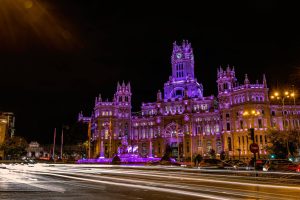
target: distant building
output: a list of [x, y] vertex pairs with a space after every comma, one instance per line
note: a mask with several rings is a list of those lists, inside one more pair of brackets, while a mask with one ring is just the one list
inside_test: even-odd
[[26, 149], [27, 153], [27, 157], [33, 157], [37, 158], [44, 157], [48, 157], [48, 153], [44, 151], [43, 147], [40, 147], [40, 144], [38, 142], [34, 141], [32, 141], [31, 143], [30, 141], [28, 148]]
[[259, 155], [264, 158], [267, 154], [266, 149], [269, 144], [267, 133], [268, 128], [275, 127], [280, 130], [291, 129], [300, 130], [300, 105], [287, 105], [283, 108], [279, 103], [271, 103], [268, 93], [267, 80], [263, 74], [261, 82], [251, 83], [246, 73], [243, 84], [239, 84], [236, 78], [234, 67], [218, 68], [217, 73], [218, 96], [204, 96], [202, 84], [197, 81], [194, 72], [194, 59], [193, 50], [190, 43], [184, 40], [181, 45], [174, 43], [171, 58], [172, 74], [164, 85], [164, 92], [158, 91], [156, 101], [142, 104], [140, 113], [131, 113], [131, 87], [129, 83], [117, 84], [117, 88], [112, 101], [103, 101], [100, 95], [96, 97], [94, 109], [91, 117], [84, 117], [80, 112], [78, 121], [90, 122], [91, 128], [91, 139], [94, 148], [92, 152], [94, 157], [110, 157], [117, 152], [119, 146], [123, 144], [138, 147], [139, 154], [146, 157], [162, 157], [168, 144], [171, 149], [171, 156], [175, 158], [188, 159], [196, 154], [208, 156], [211, 150], [215, 150], [217, 155], [224, 151], [230, 158], [250, 158], [252, 154], [249, 147], [252, 142], [249, 138], [249, 128], [255, 128], [255, 141], [260, 147]]
[[[0, 112], [0, 145], [7, 139], [13, 136], [15, 132], [15, 118], [13, 113], [11, 112]], [[4, 156], [4, 152], [2, 151], [0, 151], [0, 158], [3, 158]]]

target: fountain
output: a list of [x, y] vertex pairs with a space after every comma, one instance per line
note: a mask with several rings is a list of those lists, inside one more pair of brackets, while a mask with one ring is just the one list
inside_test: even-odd
[[114, 164], [117, 159], [117, 164], [127, 164], [146, 163], [151, 161], [154, 162], [160, 161], [161, 158], [153, 158], [152, 156], [144, 157], [140, 156], [138, 152], [138, 145], [128, 145], [128, 143], [126, 137], [124, 137], [126, 136], [122, 137], [122, 145], [118, 147], [117, 154], [112, 158], [103, 158], [99, 157], [98, 159], [81, 159], [76, 162], [79, 163], [93, 163], [110, 164]]

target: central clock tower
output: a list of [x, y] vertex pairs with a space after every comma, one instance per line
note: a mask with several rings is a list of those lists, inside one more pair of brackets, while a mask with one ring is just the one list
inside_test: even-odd
[[177, 45], [175, 41], [173, 44], [173, 49], [171, 57], [172, 71], [172, 76], [169, 77], [169, 81], [165, 83], [164, 88], [164, 99], [181, 98], [194, 98], [192, 97], [203, 98], [203, 86], [197, 82], [197, 80], [194, 76], [194, 61], [193, 50], [190, 43], [184, 39], [181, 45]]
[[182, 45], [177, 45], [175, 41], [173, 44], [173, 50], [171, 58], [172, 68], [172, 78], [176, 81], [185, 80], [187, 77], [194, 78], [194, 63], [193, 50], [190, 43], [188, 41], [184, 40], [183, 39]]

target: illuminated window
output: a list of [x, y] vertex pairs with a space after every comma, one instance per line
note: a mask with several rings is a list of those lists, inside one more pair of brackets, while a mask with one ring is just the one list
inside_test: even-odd
[[210, 126], [208, 125], [206, 125], [206, 133], [209, 134], [210, 132]]
[[208, 108], [207, 104], [201, 104], [201, 109], [203, 110], [207, 110], [207, 106]]
[[109, 132], [106, 128], [105, 133], [105, 139], [108, 139], [109, 133]]
[[220, 130], [219, 125], [215, 125], [215, 131], [217, 134]]

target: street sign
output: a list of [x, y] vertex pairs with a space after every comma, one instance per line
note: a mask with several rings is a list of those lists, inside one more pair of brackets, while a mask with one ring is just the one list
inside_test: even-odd
[[258, 144], [254, 143], [253, 143], [251, 144], [250, 145], [250, 151], [253, 153], [258, 153], [259, 149], [259, 148]]

